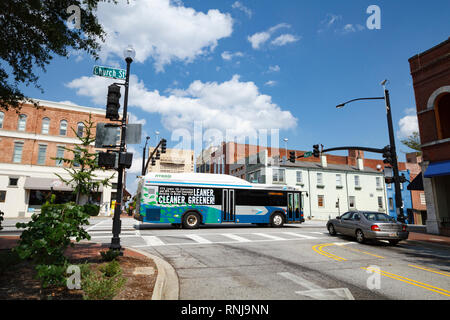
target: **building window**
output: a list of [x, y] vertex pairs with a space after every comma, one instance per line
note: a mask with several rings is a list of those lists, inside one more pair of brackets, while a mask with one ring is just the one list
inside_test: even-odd
[[3, 128], [4, 113], [2, 112], [0, 112], [0, 129]]
[[390, 211], [394, 210], [394, 203], [393, 198], [390, 198], [388, 199], [389, 203], [389, 209]]
[[[57, 147], [56, 158], [62, 158], [64, 157], [65, 147], [61, 146], [59, 146]], [[63, 166], [63, 160], [59, 159], [56, 159], [56, 166]]]
[[77, 134], [79, 137], [83, 137], [84, 133], [84, 123], [81, 122], [77, 124]]
[[381, 181], [381, 177], [376, 177], [376, 188], [378, 189], [382, 189]]
[[317, 185], [323, 186], [323, 174], [321, 173], [317, 173]]
[[303, 183], [302, 172], [303, 171], [297, 171], [296, 174], [296, 180], [297, 184], [301, 184]]
[[8, 187], [16, 187], [18, 186], [18, 182], [19, 178], [11, 178], [10, 176], [9, 181]]
[[38, 157], [37, 164], [40, 165], [45, 165], [46, 157], [47, 145], [39, 145], [38, 152]]
[[425, 193], [420, 193], [420, 201], [422, 205], [426, 205], [426, 202]]
[[273, 182], [283, 183], [285, 180], [285, 170], [283, 169], [273, 169]]
[[22, 142], [15, 142], [14, 144], [13, 161], [15, 163], [21, 163], [22, 161], [22, 155], [23, 147], [24, 143]]
[[380, 209], [384, 209], [383, 204], [383, 197], [378, 197], [378, 208]]
[[59, 134], [60, 135], [64, 136], [67, 135], [67, 128], [68, 124], [66, 120], [62, 120], [60, 123], [60, 127]]
[[361, 187], [360, 184], [360, 178], [357, 174], [355, 177], [354, 175], [355, 188], [359, 188]]
[[50, 119], [48, 118], [43, 118], [42, 123], [41, 133], [43, 134], [47, 134], [49, 133]]
[[18, 124], [18, 131], [25, 131], [26, 129], [26, 124], [27, 116], [23, 114], [22, 113], [19, 117]]
[[325, 206], [324, 199], [324, 195], [318, 195], [318, 207], [320, 208], [324, 208]]
[[6, 198], [6, 191], [2, 190], [4, 191], [0, 191], [0, 203], [4, 203]]
[[356, 203], [355, 196], [349, 196], [349, 207], [352, 208], [356, 208]]
[[336, 187], [342, 187], [342, 175], [340, 174], [336, 174]]

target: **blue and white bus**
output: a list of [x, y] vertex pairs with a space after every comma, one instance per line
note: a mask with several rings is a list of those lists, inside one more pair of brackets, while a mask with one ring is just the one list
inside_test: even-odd
[[286, 223], [300, 223], [304, 222], [302, 202], [302, 192], [292, 187], [252, 184], [244, 180], [228, 175], [192, 173], [150, 173], [140, 179], [137, 194], [137, 204], [135, 218], [145, 223], [160, 224], [170, 224], [190, 229], [194, 229], [205, 224], [245, 224], [269, 225], [273, 227], [281, 227]]

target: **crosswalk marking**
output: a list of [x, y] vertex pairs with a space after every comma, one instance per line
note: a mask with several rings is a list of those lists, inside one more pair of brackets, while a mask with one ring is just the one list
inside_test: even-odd
[[270, 239], [275, 240], [287, 240], [287, 239], [276, 236], [270, 234], [258, 233], [253, 233], [256, 235]]
[[305, 235], [292, 232], [283, 232], [283, 234], [285, 234], [301, 238], [308, 239], [317, 239], [316, 237], [310, 236]]
[[152, 246], [164, 246], [165, 244], [162, 240], [155, 236], [142, 236], [142, 237], [147, 244], [147, 245]]
[[233, 240], [235, 240], [239, 242], [250, 242], [251, 240], [244, 238], [234, 234], [223, 234], [221, 235], [229, 238]]
[[197, 235], [189, 234], [184, 236], [186, 236], [186, 237], [191, 239], [199, 243], [205, 244], [209, 244], [212, 243], [211, 241], [204, 238], [204, 237]]

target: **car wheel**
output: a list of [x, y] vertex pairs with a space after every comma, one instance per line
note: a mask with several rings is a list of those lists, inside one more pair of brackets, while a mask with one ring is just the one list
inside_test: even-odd
[[401, 241], [399, 240], [389, 240], [390, 245], [395, 246]]
[[364, 243], [365, 241], [365, 237], [363, 233], [359, 228], [356, 232], [355, 237], [356, 235], [356, 239], [358, 243]]
[[279, 228], [283, 226], [284, 224], [284, 218], [282, 214], [280, 213], [276, 213], [272, 215], [270, 225], [273, 227]]
[[183, 227], [187, 229], [196, 229], [199, 227], [200, 223], [200, 217], [197, 213], [193, 212], [189, 212], [185, 214], [183, 218]]
[[336, 235], [336, 231], [333, 225], [331, 224], [329, 224], [328, 227], [329, 234], [332, 236], [335, 236]]

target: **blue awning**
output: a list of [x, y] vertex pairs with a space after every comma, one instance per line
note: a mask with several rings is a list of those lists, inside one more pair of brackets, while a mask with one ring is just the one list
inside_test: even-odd
[[428, 167], [425, 173], [424, 177], [426, 178], [430, 178], [438, 176], [443, 176], [450, 175], [450, 161], [446, 161], [442, 162], [439, 162], [431, 163]]

